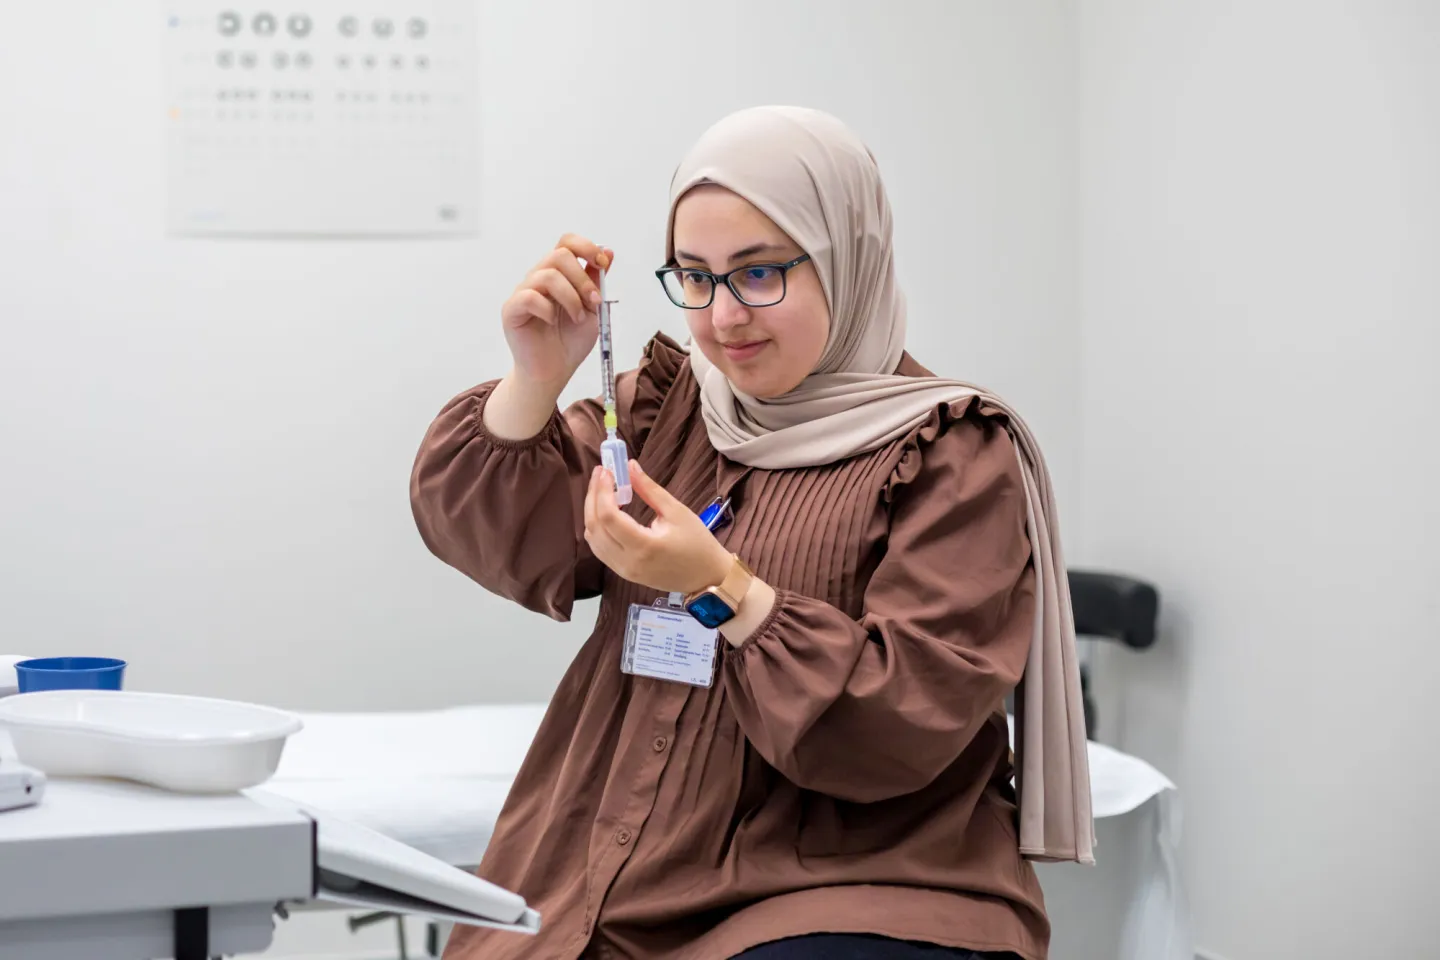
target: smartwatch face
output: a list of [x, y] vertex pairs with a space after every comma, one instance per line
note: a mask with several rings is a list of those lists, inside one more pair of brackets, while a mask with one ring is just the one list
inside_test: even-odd
[[713, 629], [718, 627], [733, 618], [734, 613], [723, 600], [711, 593], [706, 592], [697, 596], [687, 605], [687, 609], [703, 626]]

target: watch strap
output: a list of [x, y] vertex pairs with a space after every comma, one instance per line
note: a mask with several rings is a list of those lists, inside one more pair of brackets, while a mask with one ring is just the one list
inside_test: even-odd
[[733, 563], [721, 583], [699, 591], [687, 598], [687, 604], [702, 593], [710, 593], [719, 597], [733, 612], [737, 612], [754, 579], [754, 573], [738, 555], [732, 554]]

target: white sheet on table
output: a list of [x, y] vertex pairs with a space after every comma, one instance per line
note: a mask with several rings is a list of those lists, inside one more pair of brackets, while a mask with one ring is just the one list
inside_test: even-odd
[[544, 704], [495, 704], [416, 712], [364, 713], [302, 713], [305, 728], [288, 741], [275, 777], [284, 780], [346, 780], [405, 775], [412, 778], [498, 777], [510, 779], [517, 773], [546, 709]]
[[452, 864], [475, 867], [488, 843], [512, 781], [546, 711], [543, 704], [473, 706], [421, 712], [303, 714], [304, 728], [288, 741], [276, 774], [265, 786], [270, 791], [359, 822]]
[[1151, 799], [1167, 791], [1175, 791], [1175, 785], [1151, 765], [1138, 758], [1093, 741], [1088, 743], [1088, 754], [1091, 777], [1093, 815], [1098, 818], [1121, 816], [1135, 810]]
[[[511, 779], [519, 769], [544, 713], [544, 704], [470, 706], [425, 712], [304, 715], [305, 728], [288, 743], [276, 776], [265, 788], [357, 821], [456, 865], [475, 866], [490, 837]], [[1120, 960], [1192, 960], [1188, 907], [1177, 870], [1181, 807], [1175, 785], [1149, 763], [1093, 741], [1088, 746], [1095, 818], [1123, 817], [1155, 799], [1154, 827], [1136, 889], [1127, 893]]]
[[[288, 741], [275, 778], [282, 780], [388, 780], [399, 774], [412, 778], [511, 778], [517, 773], [546, 709], [543, 704], [501, 704], [460, 707], [434, 711], [379, 713], [304, 713], [304, 729]], [[1124, 815], [1165, 791], [1176, 789], [1170, 780], [1145, 761], [1093, 741], [1088, 745], [1094, 815], [1098, 818]]]

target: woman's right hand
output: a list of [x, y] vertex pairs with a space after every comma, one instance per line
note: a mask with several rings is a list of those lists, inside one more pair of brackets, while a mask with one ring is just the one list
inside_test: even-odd
[[567, 233], [530, 272], [503, 305], [501, 312], [505, 336], [514, 361], [513, 373], [536, 385], [561, 391], [593, 348], [598, 335], [599, 270], [611, 267], [613, 253], [582, 237]]

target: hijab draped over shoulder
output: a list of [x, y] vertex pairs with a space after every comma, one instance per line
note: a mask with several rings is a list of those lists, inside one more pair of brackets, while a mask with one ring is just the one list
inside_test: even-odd
[[1012, 407], [982, 388], [956, 380], [896, 375], [905, 348], [906, 304], [894, 274], [891, 212], [875, 159], [865, 145], [837, 118], [808, 108], [765, 106], [738, 111], [709, 128], [682, 161], [673, 177], [666, 256], [673, 259], [675, 207], [694, 186], [709, 182], [731, 190], [763, 212], [811, 256], [831, 312], [830, 338], [815, 370], [788, 394], [767, 400], [741, 393], [695, 349], [689, 354], [700, 388], [704, 423], [714, 449], [734, 461], [764, 469], [785, 469], [825, 464], [878, 449], [920, 426], [939, 405], [974, 397], [1002, 412], [1016, 449], [1028, 501], [1028, 530], [1037, 577], [1037, 617], [1017, 700], [1016, 758], [1021, 853], [1030, 859], [1093, 862], [1093, 831], [1086, 737], [1072, 612], [1049, 473], [1035, 437]]

